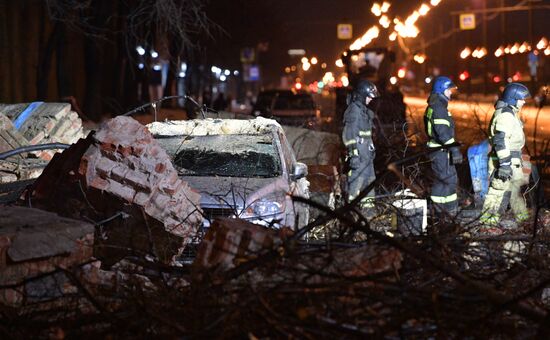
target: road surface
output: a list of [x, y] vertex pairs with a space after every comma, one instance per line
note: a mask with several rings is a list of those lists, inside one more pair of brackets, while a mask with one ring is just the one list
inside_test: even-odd
[[[493, 103], [485, 102], [451, 101], [449, 105], [449, 110], [452, 114], [456, 124], [456, 131], [457, 139], [464, 144], [463, 150], [471, 145], [475, 144], [486, 138], [487, 126], [491, 118], [494, 111]], [[527, 105], [522, 109], [521, 114], [527, 139], [527, 146], [531, 155], [549, 155], [550, 151], [548, 145], [550, 142], [550, 107], [546, 107], [539, 109], [531, 105]], [[425, 98], [408, 96], [404, 98], [407, 105], [408, 120], [411, 125], [408, 130], [412, 133], [419, 132], [420, 137], [424, 135], [423, 130], [423, 115], [427, 104]]]

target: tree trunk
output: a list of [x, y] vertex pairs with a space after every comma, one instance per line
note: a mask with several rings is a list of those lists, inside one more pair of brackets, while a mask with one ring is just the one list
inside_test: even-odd
[[37, 98], [40, 100], [46, 100], [48, 95], [48, 91], [49, 77], [51, 69], [51, 66], [53, 55], [58, 44], [59, 37], [61, 33], [61, 22], [56, 22], [52, 31], [49, 36], [46, 44], [40, 57], [40, 60], [37, 69]]
[[66, 34], [66, 26], [63, 24], [60, 25], [56, 44], [56, 67], [57, 75], [58, 97], [61, 98], [72, 96], [74, 96], [72, 89], [70, 75], [68, 71], [67, 53]]

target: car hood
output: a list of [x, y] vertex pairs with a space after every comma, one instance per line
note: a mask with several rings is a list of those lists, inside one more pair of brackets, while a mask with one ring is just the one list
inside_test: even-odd
[[243, 207], [261, 198], [283, 193], [289, 192], [289, 184], [283, 177], [267, 178], [245, 178], [223, 177], [182, 176], [181, 179], [185, 181], [195, 190], [201, 194], [201, 207], [218, 207], [222, 206], [226, 207], [233, 206]]

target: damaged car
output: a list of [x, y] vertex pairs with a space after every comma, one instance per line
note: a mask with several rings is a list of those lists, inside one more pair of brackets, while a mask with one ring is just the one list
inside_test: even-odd
[[297, 161], [294, 153], [280, 125], [273, 120], [260, 117], [250, 120], [218, 119], [202, 119], [182, 121], [155, 122], [146, 126], [172, 159], [181, 179], [201, 194], [200, 207], [204, 215], [203, 227], [207, 228], [216, 217], [235, 217], [266, 226], [277, 228], [284, 226], [294, 228], [307, 225], [309, 217], [309, 210], [307, 205], [292, 201], [292, 196], [309, 197], [309, 183], [306, 178], [308, 166]]

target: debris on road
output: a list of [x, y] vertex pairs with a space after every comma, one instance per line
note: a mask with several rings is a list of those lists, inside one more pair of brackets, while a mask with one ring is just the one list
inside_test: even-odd
[[[11, 207], [4, 206], [0, 211], [0, 287], [10, 286], [12, 288], [0, 288], [0, 299], [2, 303], [11, 306], [20, 306], [25, 303], [31, 303], [46, 299], [56, 292], [41, 286], [39, 277], [52, 276], [62, 268], [70, 268], [79, 266], [89, 262], [93, 255], [93, 245], [94, 225], [83, 221], [61, 217], [56, 214], [37, 209], [21, 207]], [[42, 283], [47, 285], [47, 279], [43, 279]]]
[[61, 154], [56, 155], [34, 185], [30, 199], [34, 207], [56, 212], [64, 216], [95, 221], [96, 225], [102, 225], [101, 239], [103, 246], [96, 252], [108, 257], [121, 256], [125, 253], [124, 249], [131, 249], [153, 254], [166, 263], [172, 263], [187, 242], [193, 237], [202, 220], [199, 204], [200, 195], [189, 188], [188, 184], [179, 179], [171, 160], [146, 128], [130, 117], [117, 117], [105, 123], [96, 134], [92, 133], [85, 139], [78, 142]]

